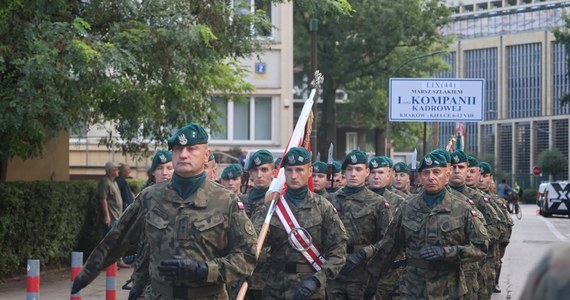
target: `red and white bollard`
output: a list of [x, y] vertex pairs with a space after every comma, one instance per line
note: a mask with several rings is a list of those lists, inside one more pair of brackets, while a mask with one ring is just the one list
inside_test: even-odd
[[[73, 282], [81, 270], [82, 266], [83, 258], [83, 253], [81, 252], [72, 252], [71, 263], [71, 283], [74, 283]], [[82, 300], [81, 292], [77, 292], [76, 294], [71, 294], [70, 299], [71, 300]]]
[[27, 259], [27, 295], [26, 300], [40, 300], [40, 260], [34, 259]]
[[107, 268], [106, 273], [106, 300], [116, 300], [116, 284], [117, 264], [115, 263], [113, 264]]

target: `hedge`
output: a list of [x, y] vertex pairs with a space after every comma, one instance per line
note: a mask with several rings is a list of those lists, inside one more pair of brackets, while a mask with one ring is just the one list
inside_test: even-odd
[[[82, 251], [85, 259], [102, 238], [101, 229], [100, 206], [97, 197], [97, 181], [73, 181], [65, 182], [43, 181], [33, 182], [12, 182], [0, 183], [0, 248], [3, 252], [0, 256], [0, 280], [15, 275], [26, 274], [26, 259], [39, 259], [42, 266], [69, 266], [72, 251]], [[141, 186], [140, 182], [129, 182], [137, 193]]]

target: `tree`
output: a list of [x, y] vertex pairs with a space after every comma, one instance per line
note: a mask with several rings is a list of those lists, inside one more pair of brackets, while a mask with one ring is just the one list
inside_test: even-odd
[[[16, 156], [26, 159], [41, 155], [45, 141], [57, 135], [60, 131], [107, 122], [114, 126], [103, 142], [110, 147], [119, 147], [125, 152], [144, 154], [151, 144], [162, 144], [173, 130], [189, 122], [199, 122], [216, 131], [217, 110], [210, 100], [214, 97], [239, 100], [241, 94], [252, 90], [254, 86], [242, 80], [245, 70], [239, 65], [239, 60], [260, 50], [267, 45], [255, 33], [271, 26], [262, 8], [252, 13], [248, 1], [213, 0], [209, 1], [177, 0], [147, 1], [134, 0], [46, 1], [7, 0], [0, 10], [0, 106], [3, 116], [0, 120], [0, 180], [4, 180], [7, 160]], [[323, 2], [329, 12], [336, 11], [345, 0], [328, 0]], [[310, 8], [311, 1], [300, 1]]]
[[[318, 131], [319, 151], [326, 154], [326, 146], [331, 142], [335, 143], [337, 123], [337, 107], [335, 101], [336, 89], [343, 88], [348, 90], [350, 100], [356, 105], [345, 109], [354, 112], [352, 121], [374, 120], [375, 124], [365, 123], [361, 125], [373, 129], [381, 129], [385, 127], [387, 100], [387, 81], [391, 71], [407, 58], [445, 48], [447, 44], [439, 32], [440, 27], [446, 24], [449, 11], [442, 0], [405, 0], [401, 1], [381, 0], [377, 1], [363, 0], [354, 0], [351, 4], [355, 12], [349, 17], [322, 20], [318, 29], [318, 66], [325, 78], [322, 91], [323, 105], [323, 117]], [[295, 64], [307, 72], [309, 64], [307, 42], [309, 38], [308, 26], [311, 16], [296, 8], [295, 13], [295, 36]], [[438, 64], [432, 57], [425, 60], [413, 62], [398, 75], [409, 75], [420, 76], [437, 65], [442, 66], [441, 60]], [[364, 114], [357, 113], [357, 108], [364, 108]], [[399, 124], [398, 127], [408, 126]]]
[[554, 182], [556, 179], [556, 175], [561, 172], [567, 170], [568, 162], [567, 158], [565, 158], [563, 154], [557, 149], [548, 150], [544, 151], [539, 155], [538, 159], [538, 163], [541, 168], [543, 172], [550, 174], [553, 178]]

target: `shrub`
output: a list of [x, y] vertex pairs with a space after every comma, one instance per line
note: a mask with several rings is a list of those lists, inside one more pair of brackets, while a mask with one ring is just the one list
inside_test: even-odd
[[535, 189], [527, 189], [523, 190], [523, 203], [532, 204], [536, 204], [537, 198], [537, 190]]

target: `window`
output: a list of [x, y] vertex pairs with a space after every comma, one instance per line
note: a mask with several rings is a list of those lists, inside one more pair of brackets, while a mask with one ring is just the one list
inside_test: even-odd
[[[237, 8], [240, 14], [245, 14], [258, 12], [262, 10], [269, 23], [269, 25], [273, 25], [272, 18], [272, 0], [233, 0], [232, 3], [234, 8]], [[268, 26], [269, 27], [259, 26], [255, 26], [251, 28], [258, 36], [263, 37], [272, 37], [272, 28]]]
[[273, 138], [272, 132], [273, 126], [273, 99], [270, 97], [252, 97], [243, 102], [238, 102], [215, 99], [214, 102], [220, 114], [216, 122], [223, 128], [220, 131], [212, 133], [212, 141], [245, 142], [249, 141], [254, 142], [271, 142]]
[[346, 132], [346, 154], [350, 153], [349, 152], [358, 148], [358, 136], [357, 132]]

